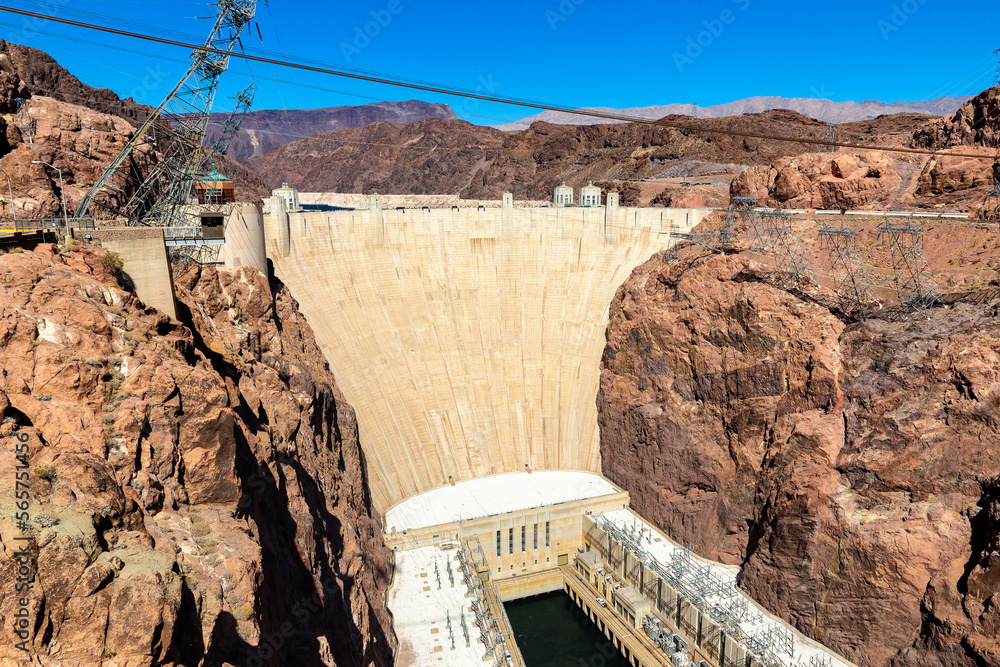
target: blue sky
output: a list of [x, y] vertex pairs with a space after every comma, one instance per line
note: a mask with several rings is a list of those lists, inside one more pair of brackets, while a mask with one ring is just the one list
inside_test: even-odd
[[[511, 0], [501, 3], [418, 0], [368, 0], [313, 2], [262, 0], [243, 46], [300, 58], [571, 107], [604, 106], [620, 108], [672, 103], [717, 104], [755, 95], [828, 98], [837, 101], [876, 99], [887, 102], [973, 94], [993, 84], [1000, 42], [993, 27], [994, 4], [973, 0], [958, 10], [943, 0], [877, 0], [825, 3], [716, 0], [693, 2], [578, 0]], [[155, 105], [185, 70], [186, 50], [0, 13], [0, 37], [45, 50], [85, 82]], [[230, 97], [258, 77], [256, 108], [311, 108], [413, 98], [450, 103], [459, 115], [477, 124], [493, 124], [532, 115], [533, 110], [476, 102], [235, 60], [223, 83], [217, 111], [231, 107]], [[203, 40], [216, 8], [208, 3], [178, 0], [14, 0], [7, 5], [181, 39]]]

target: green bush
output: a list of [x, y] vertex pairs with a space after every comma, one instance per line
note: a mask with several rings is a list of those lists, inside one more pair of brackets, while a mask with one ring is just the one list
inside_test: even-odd
[[116, 274], [122, 271], [124, 264], [124, 259], [116, 252], [112, 251], [108, 251], [101, 257], [101, 262], [105, 269]]
[[57, 475], [54, 465], [50, 464], [45, 466], [35, 468], [33, 473], [37, 476], [48, 480], [52, 482], [56, 481]]
[[240, 622], [245, 622], [253, 617], [253, 608], [249, 605], [244, 603], [236, 607], [233, 613], [234, 617]]

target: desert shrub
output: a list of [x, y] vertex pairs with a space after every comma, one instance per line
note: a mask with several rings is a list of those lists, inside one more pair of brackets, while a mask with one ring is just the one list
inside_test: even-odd
[[109, 251], [102, 256], [101, 261], [103, 267], [114, 274], [121, 272], [124, 266], [124, 259], [117, 252]]
[[207, 522], [196, 520], [192, 523], [191, 530], [192, 536], [200, 537], [208, 535], [211, 533], [211, 529]]
[[245, 603], [235, 607], [233, 614], [237, 621], [241, 622], [245, 622], [253, 617], [253, 610], [251, 606]]

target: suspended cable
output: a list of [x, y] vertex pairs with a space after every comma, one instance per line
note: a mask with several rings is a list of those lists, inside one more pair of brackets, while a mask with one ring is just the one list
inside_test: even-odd
[[234, 52], [228, 53], [220, 49], [73, 20], [30, 11], [0, 6], [0, 10], [88, 29], [190, 49], [198, 49], [207, 52], [356, 80], [496, 103], [579, 115], [616, 121], [663, 127], [689, 132], [698, 132], [728, 136], [862, 150], [878, 150], [884, 152], [993, 160], [992, 156], [964, 153], [933, 151], [928, 149], [893, 147], [877, 147], [841, 141], [777, 135], [764, 132], [742, 131], [661, 120], [642, 119], [621, 114], [583, 109], [576, 109], [515, 98], [485, 94], [439, 84], [416, 83], [400, 78], [387, 75], [374, 75], [323, 66], [311, 65], [274, 58]]

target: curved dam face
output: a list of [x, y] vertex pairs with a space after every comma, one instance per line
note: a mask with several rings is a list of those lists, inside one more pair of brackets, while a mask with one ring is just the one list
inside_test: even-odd
[[470, 208], [381, 210], [376, 204], [371, 210], [285, 213], [277, 208], [264, 218], [268, 253], [278, 277], [288, 286], [311, 325], [348, 402], [355, 408], [375, 506], [382, 514], [401, 501], [437, 487], [499, 473], [554, 469], [601, 472], [596, 406], [609, 305], [617, 289], [635, 267], [674, 243], [671, 232], [687, 232], [709, 213], [709, 209], [619, 208]]

